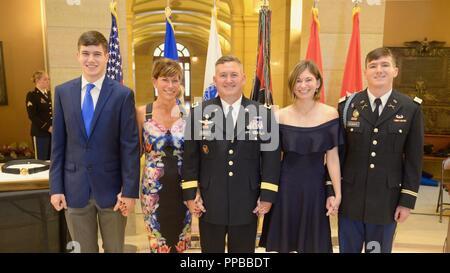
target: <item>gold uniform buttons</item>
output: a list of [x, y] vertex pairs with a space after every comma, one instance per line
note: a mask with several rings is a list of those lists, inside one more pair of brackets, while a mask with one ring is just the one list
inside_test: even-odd
[[373, 152], [371, 154], [372, 157], [375, 157], [377, 155], [375, 154], [377, 153]]
[[373, 142], [373, 145], [377, 145], [378, 141], [377, 143], [377, 140], [373, 140], [372, 144]]
[[378, 131], [378, 128], [374, 128], [373, 131], [374, 133], [378, 133], [379, 129]]
[[228, 152], [231, 156], [234, 152], [231, 148]]
[[370, 168], [372, 169], [376, 167], [375, 166], [374, 164], [370, 164]]
[[231, 166], [234, 164], [233, 161], [229, 161], [228, 163], [230, 167]]
[[234, 174], [233, 173], [233, 172], [230, 171], [228, 174], [231, 178]]

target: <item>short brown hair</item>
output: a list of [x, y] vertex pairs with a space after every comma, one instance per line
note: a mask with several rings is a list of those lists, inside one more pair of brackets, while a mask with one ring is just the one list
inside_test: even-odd
[[108, 53], [108, 43], [106, 39], [103, 34], [97, 31], [88, 31], [86, 32], [85, 32], [79, 37], [78, 42], [78, 50], [79, 50], [81, 46], [89, 46], [93, 45], [96, 46], [101, 45], [106, 53]]
[[292, 98], [295, 98], [294, 88], [295, 88], [296, 81], [299, 75], [305, 71], [306, 70], [308, 70], [315, 78], [315, 79], [319, 81], [319, 86], [317, 91], [315, 92], [314, 96], [314, 100], [319, 100], [320, 98], [320, 91], [322, 87], [323, 83], [323, 79], [319, 69], [315, 63], [313, 61], [309, 60], [303, 60], [295, 66], [293, 70], [292, 70], [288, 79], [289, 89], [291, 93]]
[[154, 79], [158, 79], [160, 77], [169, 77], [178, 76], [181, 81], [183, 74], [183, 73], [182, 69], [179, 64], [179, 63], [171, 59], [165, 58], [160, 58], [154, 62], [152, 70], [152, 76]]
[[242, 66], [242, 64], [240, 60], [236, 56], [230, 55], [225, 55], [221, 57], [216, 61], [215, 66], [229, 62], [234, 62]]
[[368, 53], [365, 60], [365, 65], [367, 68], [367, 64], [374, 60], [377, 60], [382, 57], [391, 57], [394, 68], [396, 65], [396, 59], [392, 52], [389, 48], [384, 47], [380, 47], [373, 50]]
[[39, 70], [34, 72], [31, 78], [32, 82], [35, 83], [39, 80], [45, 75], [47, 75], [47, 73], [46, 72], [42, 70]]

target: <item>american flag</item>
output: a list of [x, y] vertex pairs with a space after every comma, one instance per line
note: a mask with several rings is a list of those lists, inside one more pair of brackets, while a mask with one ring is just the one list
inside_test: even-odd
[[109, 58], [107, 68], [106, 76], [111, 79], [115, 80], [123, 84], [122, 64], [122, 60], [120, 52], [119, 39], [117, 23], [116, 5], [111, 5], [111, 15], [112, 19], [111, 30], [109, 40], [109, 52], [108, 50]]

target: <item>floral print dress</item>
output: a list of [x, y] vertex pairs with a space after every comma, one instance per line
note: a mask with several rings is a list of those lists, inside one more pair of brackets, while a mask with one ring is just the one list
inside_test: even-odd
[[187, 207], [183, 202], [181, 183], [181, 169], [183, 158], [185, 120], [181, 118], [176, 121], [169, 130], [151, 118], [151, 114], [147, 113], [147, 116], [143, 126], [143, 142], [145, 154], [145, 166], [143, 171], [141, 193], [140, 197], [144, 219], [148, 233], [150, 252], [154, 253], [183, 252], [190, 246], [191, 234], [191, 215]]

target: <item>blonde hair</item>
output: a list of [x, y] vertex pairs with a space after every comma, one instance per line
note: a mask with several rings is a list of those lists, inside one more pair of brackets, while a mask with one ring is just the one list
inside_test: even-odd
[[180, 84], [179, 87], [179, 92], [177, 97], [179, 100], [182, 106], [184, 103], [184, 96], [185, 90], [184, 86]]
[[44, 75], [48, 75], [47, 74], [46, 72], [42, 70], [38, 70], [33, 73], [31, 78], [32, 82], [36, 84], [37, 81], [41, 79]]

